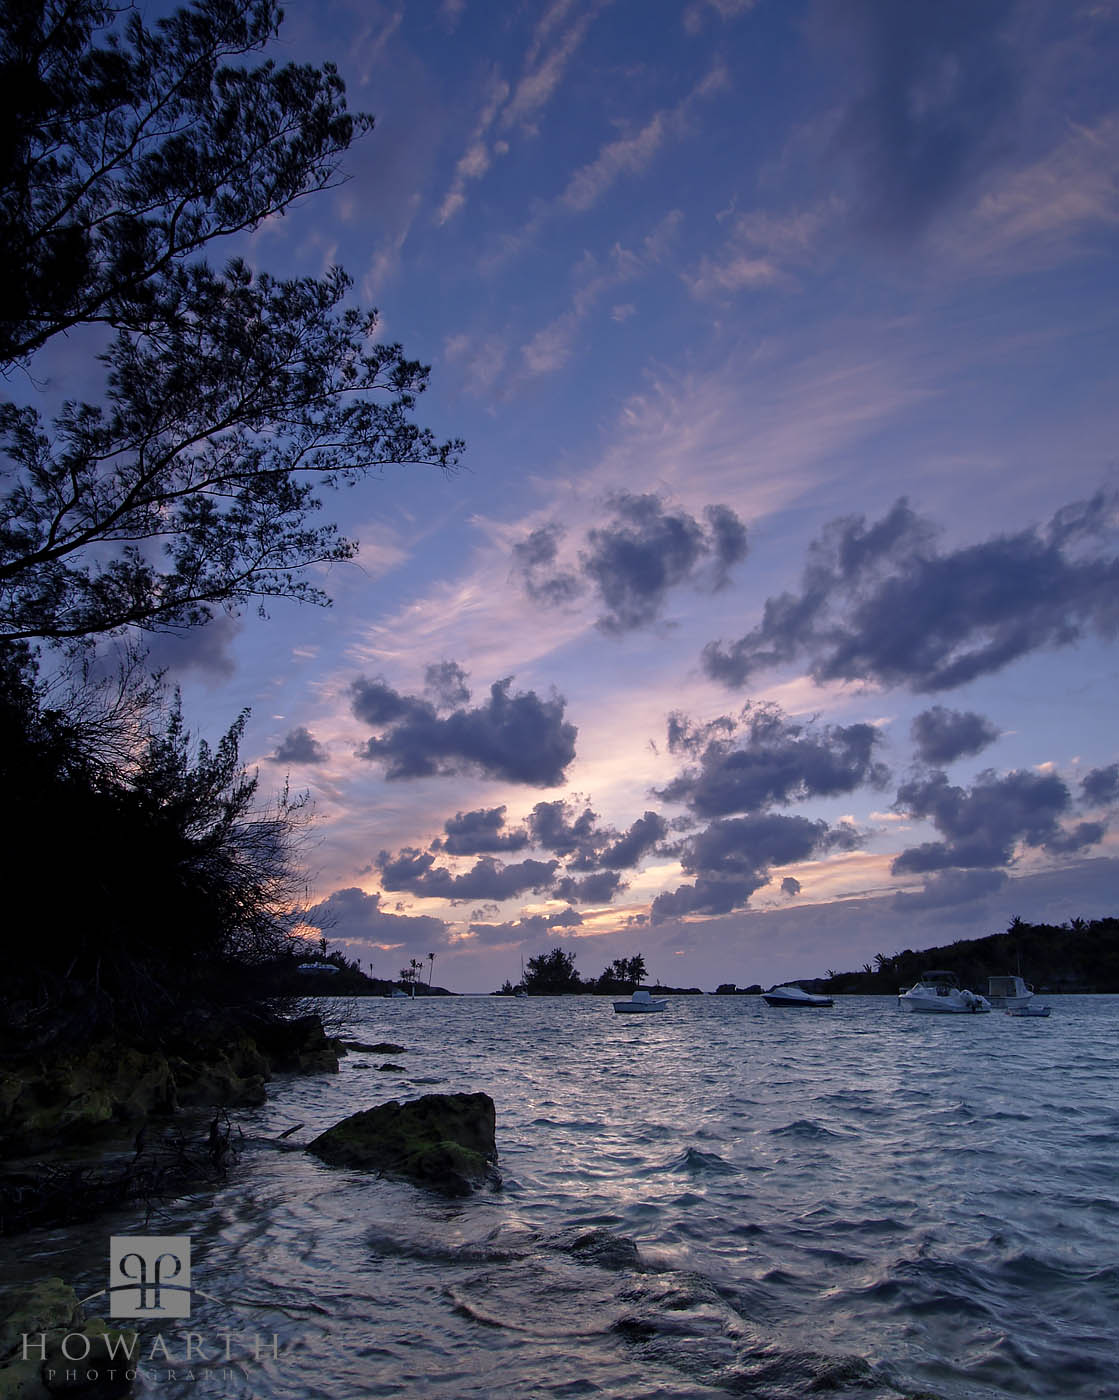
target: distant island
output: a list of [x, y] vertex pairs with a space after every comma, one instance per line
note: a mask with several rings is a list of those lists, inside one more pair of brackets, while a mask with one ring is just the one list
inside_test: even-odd
[[984, 990], [989, 976], [1019, 973], [1040, 993], [1119, 993], [1119, 917], [1088, 920], [1076, 917], [1061, 924], [1031, 924], [1015, 916], [1003, 933], [887, 955], [881, 953], [857, 971], [839, 972], [829, 968], [824, 977], [792, 979], [807, 990], [839, 994], [895, 994], [900, 987], [911, 986], [925, 969], [944, 968], [955, 972], [962, 985]]
[[[812, 992], [895, 995], [900, 988], [911, 986], [926, 969], [945, 968], [956, 973], [962, 985], [985, 989], [989, 976], [1019, 973], [1040, 993], [1119, 993], [1119, 917], [1096, 919], [1073, 918], [1060, 925], [1029, 923], [1015, 916], [1005, 932], [889, 955], [881, 953], [859, 970], [785, 979]], [[585, 978], [575, 969], [575, 954], [556, 947], [529, 959], [516, 987], [508, 979], [494, 995], [628, 994], [640, 985], [657, 994], [701, 994], [699, 987], [672, 987], [648, 980], [644, 956], [615, 960], [597, 977]], [[716, 995], [758, 995], [764, 989], [757, 981], [744, 987], [725, 981], [716, 988]]]

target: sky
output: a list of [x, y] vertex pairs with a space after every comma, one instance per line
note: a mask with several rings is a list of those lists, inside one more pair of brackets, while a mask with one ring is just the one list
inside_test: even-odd
[[532, 0], [499, 6], [472, 0], [290, 0], [274, 58], [338, 64], [352, 109], [373, 113], [376, 127], [347, 153], [344, 182], [255, 231], [246, 256], [278, 276], [346, 267], [358, 302], [379, 307], [382, 336], [433, 367], [419, 420], [468, 444], [461, 472], [405, 467], [323, 498], [325, 510], [361, 548], [357, 560], [322, 572], [330, 610], [284, 602], [153, 644], [198, 731], [212, 738], [251, 706], [243, 753], [268, 792], [289, 779], [315, 806], [307, 857], [309, 924], [381, 977], [434, 953], [433, 980], [456, 991], [487, 991], [520, 976], [521, 960], [562, 945], [585, 976], [640, 951], [653, 978], [676, 985], [772, 983], [1004, 929], [1011, 918], [1057, 921], [1119, 912], [1117, 325], [1119, 202], [1119, 6], [1111, 0], [909, 0]]

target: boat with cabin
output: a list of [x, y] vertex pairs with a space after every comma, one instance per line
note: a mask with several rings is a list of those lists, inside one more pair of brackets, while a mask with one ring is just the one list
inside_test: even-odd
[[1034, 991], [1019, 975], [989, 976], [987, 997], [993, 1007], [999, 1009], [1011, 1009], [1025, 1006], [1031, 1003], [1035, 995]]
[[910, 1012], [949, 1014], [960, 1014], [989, 1012], [992, 1004], [981, 994], [960, 987], [958, 979], [953, 972], [941, 970], [931, 970], [921, 974], [919, 980], [911, 988], [900, 991], [898, 995], [898, 1008]]

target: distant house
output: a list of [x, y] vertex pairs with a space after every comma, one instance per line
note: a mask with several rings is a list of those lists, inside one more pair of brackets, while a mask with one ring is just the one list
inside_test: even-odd
[[335, 974], [342, 970], [336, 965], [329, 963], [305, 963], [297, 965], [297, 970], [301, 972], [325, 972]]

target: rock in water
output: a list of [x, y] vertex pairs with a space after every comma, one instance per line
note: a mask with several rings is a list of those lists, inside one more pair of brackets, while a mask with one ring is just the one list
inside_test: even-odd
[[450, 1195], [464, 1195], [484, 1184], [497, 1185], [494, 1102], [486, 1093], [430, 1094], [405, 1103], [394, 1100], [344, 1119], [310, 1143], [307, 1149], [329, 1164], [388, 1171]]

